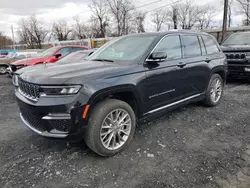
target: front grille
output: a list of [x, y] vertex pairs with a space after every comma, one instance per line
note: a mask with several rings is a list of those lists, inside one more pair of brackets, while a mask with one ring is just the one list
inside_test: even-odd
[[244, 53], [226, 53], [226, 54], [227, 59], [231, 59], [238, 60], [236, 59], [242, 60], [246, 59], [246, 54]]
[[43, 116], [35, 114], [23, 112], [22, 111], [22, 115], [25, 120], [34, 128], [42, 132], [46, 131], [50, 131], [51, 130], [51, 126], [49, 125], [48, 121], [42, 119]]
[[70, 132], [71, 128], [72, 122], [71, 120], [66, 120], [66, 119], [64, 120], [51, 120], [49, 121], [52, 127], [53, 126], [56, 130], [60, 131], [65, 132]]
[[20, 93], [26, 97], [32, 100], [37, 101], [39, 99], [40, 95], [39, 91], [40, 87], [40, 86], [23, 81], [20, 77], [18, 81], [19, 89]]

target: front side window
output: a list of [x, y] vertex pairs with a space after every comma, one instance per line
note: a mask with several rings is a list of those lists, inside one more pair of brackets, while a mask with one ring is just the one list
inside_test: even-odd
[[154, 52], [166, 52], [167, 56], [167, 60], [171, 60], [178, 59], [182, 58], [182, 54], [181, 49], [180, 39], [178, 35], [169, 35], [171, 36], [167, 36], [162, 39], [155, 49]]
[[70, 48], [62, 48], [55, 54], [61, 54], [62, 56], [63, 57], [71, 53]]
[[184, 53], [185, 57], [189, 58], [190, 57], [194, 57], [201, 56], [202, 52], [201, 54], [201, 49], [199, 41], [197, 36], [189, 35], [185, 36], [181, 36], [182, 41], [184, 49]]
[[55, 51], [58, 47], [53, 47], [51, 48], [50, 48], [46, 50], [39, 55], [41, 57], [45, 57], [53, 55]]
[[140, 59], [143, 55], [148, 49], [149, 47], [157, 37], [157, 35], [130, 35], [132, 36], [127, 36], [116, 39], [113, 41], [111, 41], [106, 45], [102, 47], [98, 50], [92, 55], [90, 56], [89, 60], [95, 61], [96, 60], [105, 60], [114, 61], [115, 63], [120, 62], [134, 61], [135, 60]]
[[74, 47], [72, 47], [71, 52], [74, 52], [86, 50], [84, 48]]
[[206, 47], [207, 53], [208, 54], [214, 54], [219, 52], [219, 49], [217, 45], [211, 36], [202, 36], [204, 42]]

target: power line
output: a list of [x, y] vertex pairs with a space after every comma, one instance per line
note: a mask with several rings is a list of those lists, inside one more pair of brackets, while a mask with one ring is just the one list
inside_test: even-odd
[[153, 2], [148, 3], [135, 7], [135, 9], [143, 7], [149, 5], [160, 2], [160, 1], [164, 1], [162, 0], [158, 0]]
[[144, 13], [148, 13], [151, 12], [155, 10], [161, 9], [161, 8], [173, 5], [182, 1], [183, 0], [180, 0], [173, 2], [166, 5], [164, 5], [160, 7], [150, 10]]

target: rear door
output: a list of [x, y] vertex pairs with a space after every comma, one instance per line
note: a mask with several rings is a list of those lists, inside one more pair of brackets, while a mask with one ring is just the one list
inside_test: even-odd
[[184, 84], [184, 88], [183, 89], [188, 92], [188, 96], [193, 96], [204, 92], [207, 84], [208, 77], [210, 72], [208, 63], [210, 62], [207, 58], [207, 57], [203, 42], [202, 42], [200, 37], [196, 35], [190, 34], [183, 34], [182, 36], [181, 34], [181, 39], [183, 48], [184, 56], [187, 60], [187, 64], [183, 67], [179, 67], [181, 74], [182, 80]]

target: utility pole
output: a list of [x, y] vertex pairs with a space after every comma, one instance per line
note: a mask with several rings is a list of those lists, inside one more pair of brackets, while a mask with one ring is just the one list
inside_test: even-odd
[[12, 48], [15, 50], [15, 39], [14, 34], [13, 25], [11, 25], [12, 38], [13, 44]]
[[247, 21], [246, 19], [247, 22], [247, 26], [249, 26], [249, 0], [247, 0]]
[[223, 19], [222, 34], [221, 41], [223, 41], [227, 30], [227, 22], [228, 8], [228, 0], [224, 0], [224, 12]]

